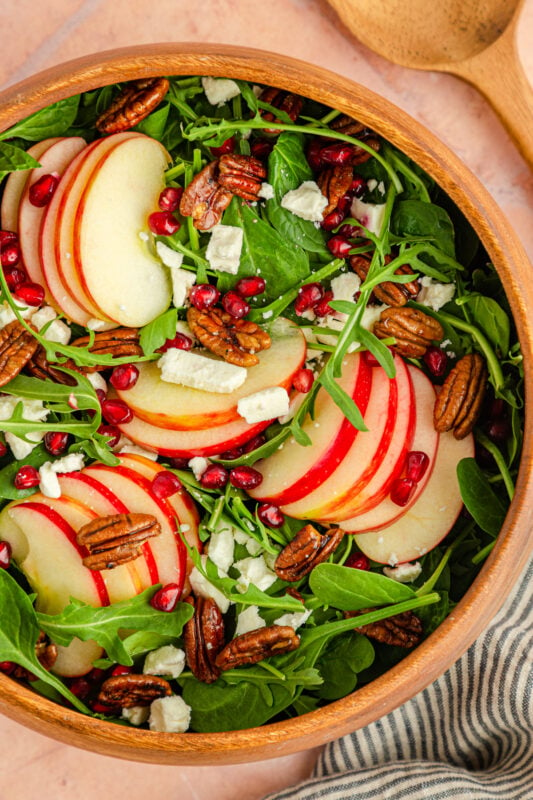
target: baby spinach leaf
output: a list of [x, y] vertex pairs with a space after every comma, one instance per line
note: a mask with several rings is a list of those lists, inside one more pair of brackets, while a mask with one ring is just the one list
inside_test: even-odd
[[390, 227], [392, 233], [401, 236], [423, 236], [429, 239], [448, 256], [455, 258], [455, 238], [453, 225], [448, 214], [444, 209], [437, 205], [417, 200], [398, 200], [393, 210]]
[[49, 137], [55, 137], [63, 135], [72, 125], [76, 117], [80, 96], [76, 95], [59, 101], [36, 112], [7, 130], [0, 134], [0, 139], [18, 137], [30, 141], [40, 141]]
[[223, 223], [243, 229], [243, 243], [238, 274], [232, 275], [221, 273], [218, 282], [218, 288], [222, 291], [226, 291], [234, 285], [236, 279], [247, 276], [260, 275], [266, 280], [266, 290], [258, 299], [262, 304], [277, 299], [282, 294], [306, 279], [310, 273], [308, 256], [301, 247], [296, 247], [293, 241], [286, 238], [258, 216], [256, 211], [238, 198], [234, 198], [224, 215]]
[[163, 104], [136, 126], [135, 126], [134, 130], [138, 131], [161, 142], [166, 133], [166, 127], [170, 108], [169, 104]]
[[39, 166], [39, 162], [37, 161], [24, 150], [9, 143], [4, 142], [0, 142], [0, 181], [8, 174], [13, 171], [34, 169]]
[[358, 674], [372, 665], [375, 655], [374, 648], [369, 639], [362, 635], [350, 633], [339, 637], [330, 644], [327, 650], [323, 652], [317, 661], [316, 666], [324, 682], [318, 690], [318, 694], [322, 699], [333, 700], [343, 697], [354, 690], [356, 686]]
[[156, 350], [164, 344], [167, 339], [171, 339], [176, 335], [177, 313], [177, 309], [172, 307], [149, 323], [142, 328], [140, 334], [140, 345], [145, 355], [150, 355], [154, 354]]
[[302, 219], [281, 206], [281, 200], [287, 192], [298, 188], [302, 182], [315, 179], [304, 153], [304, 139], [300, 134], [282, 133], [279, 137], [269, 157], [268, 168], [268, 180], [274, 190], [275, 196], [266, 202], [266, 209], [269, 220], [273, 227], [278, 231], [288, 244], [296, 245], [309, 251], [330, 258], [329, 252], [325, 246], [325, 235], [322, 229], [317, 229], [311, 221]]
[[462, 305], [466, 304], [475, 324], [482, 330], [500, 356], [506, 356], [509, 350], [510, 332], [510, 323], [508, 315], [494, 299], [475, 293], [463, 295], [460, 299]]
[[174, 637], [180, 637], [184, 625], [193, 615], [193, 607], [181, 602], [171, 614], [156, 610], [151, 606], [149, 601], [157, 587], [151, 587], [139, 595], [106, 607], [96, 608], [75, 599], [58, 615], [37, 614], [38, 625], [58, 644], [68, 645], [75, 636], [83, 640], [94, 639], [106, 650], [108, 656], [118, 663], [129, 665], [133, 663], [132, 656], [126, 649], [119, 635], [120, 630], [137, 630], [154, 632]]
[[493, 489], [482, 470], [473, 458], [461, 459], [457, 467], [457, 473], [462, 499], [467, 509], [482, 530], [494, 537], [498, 535], [505, 519], [507, 509]]
[[331, 563], [323, 563], [316, 566], [311, 573], [309, 581], [311, 589], [321, 602], [342, 610], [357, 610], [373, 606], [380, 606], [405, 601], [415, 597], [414, 591], [409, 587], [377, 573], [363, 571]]

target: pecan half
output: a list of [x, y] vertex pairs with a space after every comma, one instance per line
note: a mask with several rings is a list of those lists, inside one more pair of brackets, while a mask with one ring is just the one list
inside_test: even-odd
[[345, 164], [334, 166], [321, 171], [317, 178], [317, 183], [322, 193], [328, 200], [328, 204], [324, 210], [323, 215], [325, 216], [335, 209], [341, 199], [349, 191], [353, 178], [353, 170], [351, 165]]
[[253, 202], [257, 199], [261, 186], [267, 175], [266, 168], [260, 160], [251, 156], [235, 154], [224, 154], [218, 160], [218, 185], [247, 201]]
[[168, 681], [160, 677], [146, 674], [125, 674], [110, 677], [103, 682], [98, 695], [98, 702], [111, 708], [130, 708], [136, 706], [148, 706], [155, 700], [172, 694], [172, 690]]
[[215, 660], [217, 667], [223, 671], [231, 669], [247, 664], [254, 664], [269, 657], [289, 652], [298, 648], [301, 640], [292, 627], [273, 625], [251, 631], [236, 637], [232, 640], [220, 651]]
[[330, 124], [330, 128], [346, 135], [357, 137], [365, 132], [365, 128], [364, 125], [346, 114], [344, 114], [334, 119]]
[[299, 580], [310, 572], [318, 564], [326, 560], [335, 550], [344, 536], [344, 531], [339, 528], [332, 528], [322, 534], [312, 525], [308, 524], [299, 531], [292, 540], [278, 555], [274, 565], [274, 569], [279, 578], [285, 581], [294, 582]]
[[4, 386], [21, 372], [28, 362], [32, 357], [37, 349], [38, 343], [34, 336], [17, 320], [13, 320], [6, 325], [0, 332], [0, 386]]
[[484, 359], [476, 353], [466, 355], [458, 361], [450, 372], [441, 388], [434, 407], [434, 427], [439, 432], [453, 431], [454, 438], [463, 439], [471, 432], [475, 425], [479, 416], [486, 389], [487, 371]]
[[105, 134], [110, 134], [127, 130], [138, 124], [153, 111], [166, 95], [169, 88], [169, 81], [165, 78], [150, 78], [129, 82], [103, 114], [96, 120], [96, 127], [99, 132]]
[[[383, 643], [406, 648], [411, 648], [419, 644], [423, 636], [423, 626], [421, 621], [411, 610], [373, 623], [353, 628], [359, 633]], [[344, 612], [345, 618], [356, 617], [374, 610], [368, 608], [355, 611]]]
[[217, 680], [220, 674], [220, 670], [214, 662], [218, 654], [224, 646], [224, 624], [222, 613], [212, 598], [195, 597], [189, 596], [184, 600], [195, 608], [194, 616], [186, 624], [183, 631], [183, 637], [187, 663], [197, 679], [206, 683], [211, 683]]
[[218, 183], [218, 161], [213, 161], [201, 170], [185, 188], [180, 203], [179, 210], [182, 216], [192, 216], [194, 227], [200, 230], [209, 230], [221, 220], [224, 211], [232, 200], [233, 194]]
[[90, 554], [83, 559], [83, 565], [93, 570], [111, 569], [118, 565], [136, 559], [141, 553], [141, 548], [145, 541], [161, 533], [161, 528], [159, 523], [153, 515], [141, 513], [132, 513], [128, 514], [118, 514], [99, 517], [81, 527], [77, 533], [76, 539], [78, 544], [87, 547]]
[[[360, 147], [355, 147], [353, 156], [351, 160], [352, 166], [355, 166], [363, 163], [369, 160], [373, 156], [368, 151]], [[379, 140], [373, 133], [369, 132], [367, 134], [359, 135], [358, 138], [375, 151], [379, 151], [381, 145]]]
[[[274, 87], [267, 87], [262, 92], [259, 98], [262, 101], [286, 113], [293, 123], [297, 120], [302, 110], [304, 101], [301, 96], [286, 92]], [[271, 112], [260, 108], [259, 114], [267, 121], [280, 123], [281, 121]], [[268, 133], [280, 133], [279, 129], [268, 129]]]
[[[111, 355], [117, 358], [143, 355], [143, 351], [139, 343], [139, 333], [137, 329], [133, 328], [117, 328], [112, 330], [99, 332], [95, 334], [93, 343], [89, 349], [91, 353], [103, 355]], [[81, 368], [77, 367], [69, 360], [66, 365], [70, 368], [77, 369], [87, 373], [90, 372], [102, 371], [109, 368], [109, 364], [103, 365], [85, 366]], [[88, 347], [91, 338], [87, 335], [78, 338], [71, 342], [72, 346], [79, 347]]]
[[224, 310], [216, 308], [201, 311], [192, 306], [187, 310], [187, 321], [191, 330], [198, 340], [208, 349], [230, 363], [245, 367], [253, 366], [260, 363], [256, 353], [269, 348], [271, 344], [271, 339], [269, 334], [254, 323], [245, 319], [236, 319]]
[[[399, 307], [405, 305], [409, 300], [417, 297], [420, 287], [417, 279], [407, 283], [401, 284], [390, 281], [384, 281], [374, 288], [373, 293], [374, 297], [382, 303], [395, 307]], [[370, 258], [365, 254], [357, 254], [349, 258], [349, 264], [356, 274], [360, 277], [363, 282], [366, 279], [370, 265]], [[395, 272], [395, 275], [415, 274], [409, 265], [402, 265]], [[384, 258], [386, 264], [390, 263], [392, 257], [388, 255]]]
[[408, 357], [422, 357], [432, 342], [442, 340], [444, 333], [441, 325], [436, 319], [416, 309], [408, 307], [385, 308], [382, 312], [378, 321], [374, 324], [373, 331], [376, 336], [382, 339], [390, 337], [395, 337], [396, 341], [393, 347], [399, 354]]
[[[49, 379], [59, 384], [70, 386], [76, 385], [75, 379], [71, 376], [53, 366], [46, 358], [46, 352], [44, 348], [39, 346], [34, 354], [27, 364], [26, 369], [31, 375], [42, 380]], [[81, 372], [82, 370], [69, 360], [65, 365], [70, 369]]]
[[[47, 670], [51, 670], [56, 661], [58, 652], [56, 644], [52, 643], [44, 632], [45, 631], [41, 631], [35, 645], [35, 655], [42, 666]], [[38, 678], [29, 670], [17, 664], [11, 674], [15, 678], [32, 681]]]

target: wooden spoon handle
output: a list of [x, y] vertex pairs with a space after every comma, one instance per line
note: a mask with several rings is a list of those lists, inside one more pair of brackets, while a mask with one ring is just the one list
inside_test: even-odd
[[493, 107], [531, 169], [533, 169], [533, 90], [521, 66], [515, 44], [514, 36], [505, 34], [490, 47], [467, 61], [454, 65], [452, 71], [476, 87]]

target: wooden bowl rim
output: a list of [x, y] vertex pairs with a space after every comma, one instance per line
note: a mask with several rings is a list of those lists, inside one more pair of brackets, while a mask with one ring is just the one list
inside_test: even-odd
[[[516, 494], [497, 542], [482, 571], [456, 609], [422, 645], [384, 675], [345, 698], [301, 717], [247, 730], [207, 734], [168, 734], [132, 729], [84, 716], [41, 697], [4, 675], [0, 675], [0, 710], [7, 716], [32, 729], [66, 743], [115, 757], [161, 764], [229, 764], [282, 756], [322, 744], [369, 724], [413, 697], [449, 668], [488, 625], [512, 587], [533, 548], [530, 534], [533, 512], [525, 503], [531, 484], [532, 439], [527, 405], [525, 436]], [[97, 53], [60, 64], [0, 92], [0, 131], [55, 100], [115, 82], [159, 75], [209, 75], [250, 80], [302, 94], [355, 116], [400, 148], [431, 175], [463, 211], [479, 235], [506, 288], [524, 355], [526, 389], [529, 396], [533, 358], [533, 336], [527, 310], [533, 308], [533, 287], [527, 255], [502, 213], [480, 182], [438, 138], [389, 101], [362, 86], [339, 75], [291, 57], [230, 45], [182, 43], [142, 45]]]

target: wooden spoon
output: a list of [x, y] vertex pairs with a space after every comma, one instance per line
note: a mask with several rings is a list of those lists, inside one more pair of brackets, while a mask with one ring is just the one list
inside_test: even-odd
[[328, 0], [343, 22], [358, 39], [375, 52], [400, 65], [420, 69], [448, 72], [463, 78], [477, 88], [491, 104], [517, 145], [528, 164], [533, 168], [533, 91], [520, 64], [516, 46], [516, 29], [523, 0], [439, 0], [433, 3], [426, 0], [356, 0]]

